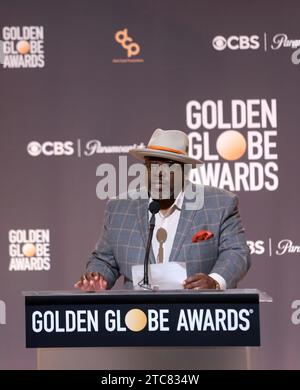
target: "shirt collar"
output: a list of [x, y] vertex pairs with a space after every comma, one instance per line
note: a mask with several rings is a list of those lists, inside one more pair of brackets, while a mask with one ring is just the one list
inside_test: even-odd
[[172, 207], [175, 206], [179, 209], [181, 210], [184, 198], [184, 193], [185, 192], [181, 191], [176, 198], [174, 203], [173, 203]]
[[[180, 192], [177, 196], [174, 202], [171, 206], [170, 208], [170, 212], [173, 208], [177, 207], [176, 208], [180, 210], [182, 209], [182, 206], [184, 198], [184, 191], [180, 191]], [[151, 196], [149, 199], [149, 205], [153, 200]]]

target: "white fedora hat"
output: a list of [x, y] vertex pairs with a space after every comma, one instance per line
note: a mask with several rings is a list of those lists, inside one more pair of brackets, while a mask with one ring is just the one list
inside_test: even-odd
[[181, 163], [190, 164], [203, 164], [202, 161], [188, 156], [189, 144], [189, 139], [186, 133], [182, 131], [176, 130], [168, 130], [156, 129], [152, 135], [148, 144], [146, 148], [139, 148], [131, 149], [129, 152], [131, 155], [140, 160], [144, 160], [145, 157], [157, 157], [177, 161]]

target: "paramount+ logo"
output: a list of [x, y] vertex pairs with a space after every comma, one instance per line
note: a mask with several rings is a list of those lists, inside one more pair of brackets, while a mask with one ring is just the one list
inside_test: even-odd
[[256, 50], [260, 48], [259, 36], [257, 35], [253, 35], [249, 36], [245, 35], [233, 35], [226, 38], [220, 35], [213, 38], [212, 43], [214, 49], [218, 51], [222, 51], [226, 49], [235, 50]]
[[293, 312], [291, 318], [291, 322], [295, 325], [300, 325], [300, 300], [294, 300], [291, 305], [291, 307], [293, 310]]

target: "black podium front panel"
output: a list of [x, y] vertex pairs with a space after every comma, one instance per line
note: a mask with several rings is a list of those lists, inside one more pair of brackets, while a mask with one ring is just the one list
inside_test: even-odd
[[252, 292], [227, 291], [161, 291], [157, 292], [145, 291], [108, 291], [96, 293], [49, 292], [27, 293], [25, 298], [26, 310], [26, 347], [74, 347], [141, 346], [260, 346], [259, 313], [259, 294]]

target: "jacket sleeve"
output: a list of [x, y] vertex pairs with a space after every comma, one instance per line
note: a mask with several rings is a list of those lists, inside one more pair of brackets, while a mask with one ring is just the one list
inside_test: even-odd
[[112, 288], [119, 276], [119, 268], [114, 256], [113, 250], [110, 241], [110, 225], [111, 207], [112, 201], [108, 201], [106, 206], [104, 218], [104, 222], [101, 234], [99, 239], [87, 263], [86, 268], [86, 272], [99, 272], [105, 279], [108, 283], [108, 289]]
[[250, 258], [250, 252], [246, 240], [244, 230], [238, 208], [238, 197], [235, 195], [230, 198], [229, 205], [225, 207], [221, 220], [219, 242], [218, 258], [211, 272], [220, 274], [226, 281], [227, 288], [235, 288], [239, 282], [247, 272], [251, 265]]

